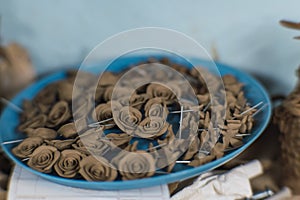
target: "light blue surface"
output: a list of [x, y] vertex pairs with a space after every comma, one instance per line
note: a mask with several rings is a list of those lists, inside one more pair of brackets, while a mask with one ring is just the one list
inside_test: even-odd
[[[230, 153], [219, 159], [198, 167], [175, 172], [167, 175], [163, 175], [137, 180], [106, 182], [89, 182], [82, 180], [76, 180], [63, 178], [38, 172], [30, 168], [18, 159], [10, 152], [14, 145], [2, 145], [3, 149], [10, 158], [17, 164], [23, 167], [31, 172], [51, 181], [65, 185], [89, 189], [103, 189], [107, 190], [128, 189], [153, 186], [155, 185], [164, 184], [186, 179], [200, 174], [213, 169], [227, 162], [237, 156], [242, 152], [258, 138], [269, 122], [271, 114], [271, 103], [265, 89], [254, 79], [248, 75], [240, 71], [225, 65], [217, 63], [217, 67], [222, 75], [231, 74], [238, 78], [238, 80], [245, 84], [246, 96], [252, 106], [259, 102], [263, 102], [269, 105], [262, 112], [255, 116], [256, 122], [251, 135], [245, 139], [245, 144], [240, 148]], [[7, 107], [2, 114], [0, 121], [1, 132], [0, 133], [0, 142], [10, 141], [22, 138], [24, 138], [24, 135], [15, 131], [19, 121], [19, 115], [12, 108]], [[12, 103], [21, 106], [23, 100], [32, 98], [44, 87], [52, 82], [65, 78], [65, 72], [60, 72], [53, 75], [51, 75], [36, 83], [19, 93], [12, 101]], [[140, 61], [145, 59], [147, 57], [136, 57], [134, 58], [123, 58], [118, 61], [113, 63], [110, 67], [113, 70], [118, 70], [120, 66], [130, 63], [137, 63]], [[209, 64], [209, 62], [196, 59], [192, 59], [200, 64]]]

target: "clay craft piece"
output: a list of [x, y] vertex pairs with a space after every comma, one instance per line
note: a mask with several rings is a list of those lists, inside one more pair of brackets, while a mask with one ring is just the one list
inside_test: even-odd
[[[87, 99], [91, 96], [89, 92], [89, 83], [96, 79], [95, 75], [86, 73], [82, 80], [81, 94], [72, 94], [71, 90], [77, 74], [71, 71], [66, 79], [50, 84], [42, 90], [30, 101], [24, 101], [18, 130], [28, 137], [12, 149], [13, 154], [33, 169], [65, 178], [78, 179], [84, 179], [88, 181], [106, 181], [139, 179], [154, 176], [159, 172], [171, 173], [178, 160], [190, 168], [199, 166], [224, 156], [226, 149], [240, 147], [243, 143], [243, 137], [237, 136], [243, 134], [250, 134], [255, 122], [253, 115], [257, 109], [250, 105], [244, 94], [243, 85], [232, 75], [223, 75], [226, 97], [226, 101], [224, 125], [217, 127], [209, 127], [213, 119], [212, 113], [212, 106], [221, 107], [222, 103], [211, 103], [209, 92], [201, 75], [193, 69], [189, 70], [186, 66], [173, 63], [165, 58], [161, 60], [151, 59], [151, 62], [145, 62], [150, 67], [154, 67], [153, 62], [166, 64], [173, 69], [183, 74], [190, 83], [197, 97], [198, 104], [195, 108], [179, 104], [177, 96], [186, 93], [181, 88], [180, 83], [172, 82], [172, 89], [156, 83], [146, 84], [131, 94], [129, 101], [123, 101], [130, 88], [115, 87], [116, 83], [125, 71], [118, 73], [104, 72], [97, 86], [94, 108]], [[202, 146], [212, 133], [218, 133], [219, 137], [209, 152], [200, 151]], [[116, 91], [119, 101], [115, 103], [112, 97], [112, 91]], [[72, 105], [71, 95], [77, 106]], [[112, 103], [118, 106], [112, 107]], [[150, 77], [156, 74], [149, 74]], [[84, 113], [89, 113], [86, 117]], [[92, 123], [94, 127], [89, 126]]]

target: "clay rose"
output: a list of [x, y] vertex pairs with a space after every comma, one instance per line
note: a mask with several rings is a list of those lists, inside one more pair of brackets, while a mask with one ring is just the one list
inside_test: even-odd
[[84, 136], [80, 136], [80, 138], [76, 143], [72, 145], [73, 148], [87, 155], [91, 155], [89, 154], [100, 156], [105, 154], [112, 149], [112, 147], [109, 141], [105, 140], [104, 138], [98, 137], [97, 133], [93, 134], [92, 133], [88, 133], [89, 135]]
[[68, 102], [72, 101], [73, 85], [74, 84], [67, 80], [63, 80], [65, 81], [61, 81], [57, 83], [58, 96], [60, 100], [68, 101]]
[[199, 166], [207, 163], [210, 162], [215, 159], [215, 156], [214, 155], [202, 156], [202, 157], [197, 154], [196, 154], [192, 161], [188, 164], [190, 166], [197, 167]]
[[57, 149], [61, 151], [66, 149], [70, 149], [71, 148], [73, 143], [74, 143], [76, 139], [70, 139], [66, 140], [45, 140], [45, 143], [51, 146], [53, 146], [57, 148]]
[[88, 181], [111, 181], [115, 180], [118, 174], [116, 170], [109, 163], [105, 158], [101, 157], [88, 156], [88, 157], [83, 158], [80, 163], [80, 168], [79, 172], [82, 176], [82, 177]]
[[162, 137], [163, 138], [157, 140], [158, 144], [162, 145], [163, 144], [168, 144], [174, 140], [175, 136], [174, 132], [173, 131], [173, 127], [172, 125], [168, 125], [170, 126], [168, 127], [166, 135]]
[[112, 95], [114, 92], [114, 100], [117, 100], [121, 98], [122, 97], [124, 97], [129, 96], [130, 92], [130, 90], [128, 88], [124, 87], [108, 86], [103, 95], [103, 99], [106, 101], [108, 101], [112, 100]]
[[58, 131], [57, 131], [59, 135], [64, 137], [65, 138], [73, 138], [78, 136], [78, 134], [74, 123], [70, 123], [66, 124], [60, 127]]
[[111, 72], [107, 71], [106, 71], [102, 73], [101, 76], [100, 81], [99, 79], [98, 85], [103, 87], [103, 86], [105, 87], [113, 85], [115, 85], [115, 84], [118, 80], [118, 76], [119, 78], [118, 74], [115, 74]]
[[56, 138], [57, 136], [57, 132], [54, 130], [46, 128], [37, 128], [35, 129], [27, 129], [26, 132], [29, 137], [35, 137], [37, 136], [47, 140], [51, 140]]
[[194, 157], [195, 154], [199, 151], [200, 145], [200, 141], [198, 137], [194, 137], [193, 139], [192, 137], [192, 140], [189, 145], [189, 147], [187, 151], [184, 155], [183, 160], [189, 160]]
[[144, 103], [150, 98], [149, 94], [143, 93], [145, 94], [136, 94], [134, 93], [130, 98], [129, 103], [130, 101], [130, 106], [131, 106], [140, 110]]
[[46, 106], [46, 105], [50, 105], [54, 102], [56, 101], [57, 91], [56, 83], [55, 83], [47, 86], [38, 93], [33, 100], [36, 104], [42, 104]]
[[139, 110], [141, 109], [146, 102], [150, 97], [149, 95], [145, 93], [141, 94], [137, 94], [136, 91], [129, 97], [128, 95], [120, 97], [116, 102], [122, 106], [130, 106], [135, 108]]
[[127, 106], [120, 108], [120, 110], [115, 111], [117, 115], [118, 116], [114, 117], [115, 122], [119, 128], [125, 132], [130, 133], [132, 133], [136, 128], [140, 122], [142, 118], [142, 113], [137, 109], [132, 107]]
[[[98, 121], [103, 121], [109, 119], [113, 117], [111, 105], [111, 102], [107, 102], [109, 103], [104, 103], [99, 105], [95, 108], [95, 112], [93, 114], [93, 118], [94, 120], [100, 122]], [[104, 122], [101, 124], [114, 124], [114, 121], [112, 120]], [[110, 129], [113, 126], [109, 126]]]
[[110, 133], [106, 135], [106, 138], [109, 140], [115, 145], [119, 147], [123, 146], [124, 145], [128, 145], [130, 140], [133, 138], [129, 135], [125, 133]]
[[57, 103], [52, 107], [52, 108], [48, 116], [48, 118], [46, 126], [52, 128], [57, 126], [67, 121], [71, 116], [71, 112], [70, 112], [68, 103], [65, 101], [61, 101]]
[[152, 155], [144, 151], [137, 151], [135, 152], [127, 153], [122, 157], [120, 159], [118, 163], [118, 169], [121, 175], [123, 180], [129, 180], [143, 178], [150, 177], [154, 175], [155, 173], [155, 161]]
[[29, 137], [31, 138], [27, 138], [20, 143], [19, 145], [12, 149], [13, 154], [20, 158], [27, 158], [32, 154], [35, 149], [43, 144], [43, 139], [40, 137]]
[[151, 152], [151, 154], [156, 160], [156, 165], [157, 169], [164, 169], [169, 173], [171, 172], [174, 167], [176, 163], [176, 160], [179, 158], [180, 154], [179, 152], [171, 152], [169, 149], [165, 148], [159, 151], [159, 152], [155, 150], [156, 151]]
[[164, 134], [167, 130], [169, 126], [169, 124], [165, 121], [163, 120], [159, 117], [152, 117], [150, 118], [145, 118], [139, 125], [139, 126], [135, 132], [134, 130], [134, 135], [135, 135], [142, 138], [156, 138]]
[[37, 116], [30, 119], [19, 126], [18, 129], [19, 131], [24, 132], [29, 128], [33, 129], [41, 127], [44, 127], [46, 123], [47, 119], [47, 116], [43, 114], [41, 114]]
[[[177, 96], [178, 98], [181, 94], [180, 90], [177, 86], [173, 84], [173, 86], [170, 90], [168, 87], [158, 84], [153, 84], [152, 82], [147, 88], [147, 94], [148, 94], [153, 97], [159, 97], [163, 99], [166, 104], [172, 104], [175, 100]], [[168, 86], [170, 85], [172, 84], [168, 84]]]
[[40, 111], [38, 107], [35, 105], [34, 104], [32, 101], [28, 100], [24, 100], [23, 103], [23, 107], [22, 105], [23, 111], [21, 114], [20, 119], [20, 124], [21, 124], [35, 117], [35, 116], [39, 115]]
[[61, 155], [59, 159], [54, 166], [54, 168], [58, 175], [62, 177], [69, 178], [74, 178], [77, 174], [78, 170], [79, 172], [80, 167], [79, 162], [86, 156], [75, 150], [65, 150], [61, 152]]
[[149, 100], [148, 100], [144, 107], [145, 115], [147, 117], [159, 117], [165, 120], [168, 115], [168, 110], [165, 104], [164, 103], [163, 99], [159, 98], [154, 98]]
[[31, 168], [44, 173], [51, 173], [53, 165], [56, 163], [60, 156], [60, 152], [57, 149], [57, 148], [50, 146], [41, 146], [36, 149], [35, 149], [27, 163], [30, 168], [31, 166]]

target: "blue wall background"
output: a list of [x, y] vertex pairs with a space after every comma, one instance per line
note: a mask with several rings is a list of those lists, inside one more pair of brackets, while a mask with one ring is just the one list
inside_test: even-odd
[[277, 0], [254, 0], [250, 1], [230, 0], [223, 1], [211, 0], [189, 0], [183, 1], [175, 0], [171, 1], [161, 0], [129, 0], [123, 1], [112, 0], [108, 1], [100, 0], [27, 0], [0, 0], [0, 13], [2, 17], [1, 33], [3, 42], [17, 41], [24, 45], [29, 51], [38, 72], [43, 72], [55, 69], [61, 66], [70, 65], [81, 62], [90, 50], [108, 37], [121, 31], [139, 27], [150, 26], [166, 27], [180, 31], [192, 37], [210, 51], [214, 45], [220, 57], [220, 61], [237, 67], [255, 75], [264, 81], [269, 83], [268, 88], [271, 93], [283, 92], [288, 93], [295, 84], [296, 78], [293, 73], [300, 63], [300, 41], [293, 40], [292, 37], [300, 34], [295, 31], [282, 28], [277, 22], [281, 19], [290, 19], [300, 21], [300, 1], [296, 0], [281, 1]]

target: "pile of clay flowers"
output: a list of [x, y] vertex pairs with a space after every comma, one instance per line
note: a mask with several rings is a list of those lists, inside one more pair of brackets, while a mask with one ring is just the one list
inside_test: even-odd
[[[116, 73], [108, 71], [103, 72], [99, 82], [96, 75], [82, 72], [80, 77], [76, 76], [76, 71], [69, 71], [65, 79], [49, 84], [43, 89], [31, 100], [24, 100], [18, 129], [24, 136], [24, 140], [12, 149], [12, 153], [34, 170], [55, 175], [66, 178], [83, 179], [90, 181], [99, 181], [130, 180], [143, 178], [175, 172], [177, 165], [183, 165], [188, 168], [199, 166], [223, 156], [226, 151], [242, 145], [242, 136], [251, 133], [254, 121], [252, 115], [256, 110], [251, 108], [244, 95], [243, 86], [236, 78], [230, 75], [223, 76], [223, 86], [226, 99], [216, 101], [212, 104], [210, 95], [206, 83], [198, 70], [188, 68], [164, 58], [160, 60], [152, 59], [142, 64], [148, 69], [140, 74], [132, 75], [130, 79], [120, 80], [128, 70]], [[197, 105], [182, 104], [178, 100], [178, 96], [184, 96], [187, 91], [182, 86], [171, 74], [163, 71], [157, 71], [158, 64], [163, 64], [181, 74], [189, 83], [197, 99]], [[141, 77], [144, 72], [149, 78], [160, 77], [169, 81], [168, 87], [156, 82], [141, 85], [132, 92], [129, 86], [143, 81]], [[211, 126], [215, 118], [212, 113], [213, 109], [224, 112], [224, 122], [216, 127]], [[207, 72], [203, 72], [208, 80], [214, 81], [215, 76]], [[222, 88], [216, 80], [214, 89]], [[96, 89], [92, 90], [90, 85], [97, 83]], [[75, 81], [78, 86], [74, 92]]]

